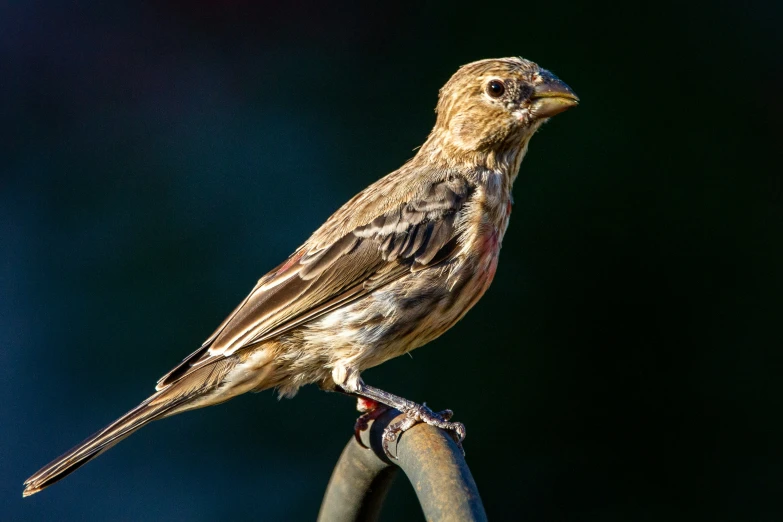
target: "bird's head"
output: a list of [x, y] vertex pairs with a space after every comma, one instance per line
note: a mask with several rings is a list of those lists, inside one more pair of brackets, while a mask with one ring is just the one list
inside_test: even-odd
[[578, 98], [572, 90], [552, 73], [533, 62], [520, 58], [504, 58], [477, 61], [461, 67], [441, 89], [437, 109], [437, 121], [431, 138], [438, 138], [439, 146], [449, 148], [451, 154], [515, 151], [524, 149], [530, 136], [549, 118], [578, 104]]

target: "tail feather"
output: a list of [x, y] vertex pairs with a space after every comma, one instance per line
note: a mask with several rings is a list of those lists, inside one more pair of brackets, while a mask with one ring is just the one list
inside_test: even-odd
[[153, 421], [187, 410], [222, 402], [241, 392], [247, 391], [247, 387], [257, 383], [253, 382], [244, 386], [231, 385], [227, 390], [223, 385], [239, 360], [235, 358], [221, 358], [210, 364], [199, 368], [154, 394], [139, 405], [65, 454], [51, 462], [25, 481], [24, 497], [34, 494], [63, 478], [144, 426]]
[[96, 433], [80, 444], [47, 465], [25, 481], [24, 497], [29, 496], [60, 480], [147, 424], [164, 416], [179, 404], [177, 402], [162, 404], [152, 404], [153, 396], [108, 426]]

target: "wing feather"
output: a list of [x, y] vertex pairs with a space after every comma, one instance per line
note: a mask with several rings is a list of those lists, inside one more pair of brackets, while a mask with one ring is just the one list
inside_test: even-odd
[[472, 193], [474, 187], [463, 177], [451, 176], [447, 179], [431, 183], [414, 198], [389, 210], [324, 246], [309, 249], [307, 243], [282, 264], [261, 279], [248, 296], [220, 326], [205, 343], [168, 374], [158, 381], [158, 389], [162, 389], [220, 357], [226, 357], [239, 349], [259, 343], [281, 334], [362, 297], [374, 290], [411, 272], [420, 270], [446, 259], [458, 245], [457, 217]]

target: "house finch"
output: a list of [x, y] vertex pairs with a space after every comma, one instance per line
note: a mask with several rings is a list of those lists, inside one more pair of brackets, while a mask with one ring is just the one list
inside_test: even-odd
[[465, 435], [464, 425], [449, 421], [451, 411], [435, 413], [429, 408], [365, 384], [360, 372], [430, 342], [452, 327], [483, 295], [493, 278], [512, 206], [511, 190], [532, 135], [547, 119], [577, 104], [578, 99], [568, 86], [538, 64], [519, 58], [481, 60], [461, 67], [440, 91], [435, 126], [415, 157], [395, 171], [366, 188], [338, 210], [283, 263], [266, 275], [202, 346], [157, 382], [155, 393], [125, 415], [26, 480], [23, 496], [31, 495], [62, 478], [151, 421], [196, 408], [217, 404], [243, 393], [276, 388], [283, 397], [293, 397], [301, 386], [311, 383], [359, 397], [366, 410], [376, 406], [397, 408], [406, 416], [384, 433], [386, 442], [419, 421], [454, 431], [459, 442]]

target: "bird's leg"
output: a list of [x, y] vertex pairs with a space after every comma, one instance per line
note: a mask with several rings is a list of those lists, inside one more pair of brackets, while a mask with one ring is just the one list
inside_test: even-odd
[[381, 408], [375, 407], [357, 420], [357, 433], [366, 427], [370, 420], [378, 417], [390, 407], [398, 410], [406, 416], [401, 419], [390, 423], [383, 432], [383, 444], [384, 452], [391, 458], [395, 458], [390, 452], [388, 448], [389, 443], [395, 440], [402, 433], [421, 422], [449, 431], [461, 450], [466, 433], [464, 424], [456, 422], [448, 422], [453, 415], [451, 409], [435, 413], [426, 404], [419, 404], [371, 386], [367, 385], [360, 379], [356, 379], [352, 384], [350, 392], [364, 399], [369, 399], [387, 408]]
[[[354, 428], [354, 434], [356, 442], [363, 447], [369, 449], [364, 443], [361, 438], [361, 433], [369, 427], [369, 423], [373, 421], [391, 409], [390, 407], [377, 401], [361, 396], [356, 393], [348, 390], [356, 388], [355, 381], [359, 377], [353, 377], [350, 382], [344, 382], [336, 387], [328, 387], [322, 386], [322, 389], [326, 389], [330, 391], [335, 391], [352, 397], [356, 397], [357, 401], [357, 411], [363, 414], [357, 418]], [[345, 380], [348, 375], [358, 376], [359, 375], [348, 371], [341, 374], [334, 374]]]

